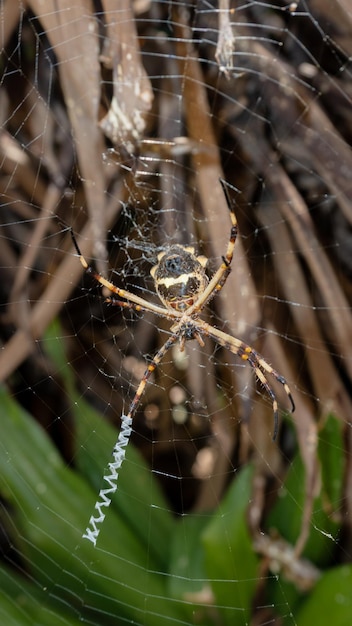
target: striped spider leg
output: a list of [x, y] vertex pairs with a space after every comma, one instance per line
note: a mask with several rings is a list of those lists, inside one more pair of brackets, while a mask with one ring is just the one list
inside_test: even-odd
[[196, 324], [197, 332], [206, 336], [210, 337], [217, 343], [235, 355], [248, 362], [253, 369], [258, 379], [270, 397], [272, 401], [274, 420], [274, 430], [272, 439], [275, 440], [277, 436], [279, 426], [278, 403], [275, 394], [268, 381], [265, 373], [269, 374], [282, 384], [291, 404], [291, 412], [294, 412], [295, 406], [291, 392], [285, 378], [280, 374], [256, 351], [252, 347], [238, 339], [212, 326], [199, 319]]
[[231, 225], [230, 235], [226, 252], [218, 269], [209, 280], [205, 270], [207, 258], [203, 256], [196, 256], [193, 246], [173, 245], [158, 255], [158, 262], [151, 270], [157, 295], [164, 306], [155, 304], [117, 286], [94, 270], [82, 255], [72, 230], [71, 234], [73, 242], [83, 268], [89, 274], [101, 285], [109, 290], [113, 295], [105, 300], [113, 305], [138, 311], [151, 311], [157, 315], [173, 321], [169, 337], [149, 363], [134, 395], [127, 414], [121, 416], [121, 429], [112, 454], [113, 459], [109, 464], [109, 474], [103, 476], [109, 488], [101, 489], [95, 507], [97, 514], [91, 516], [88, 526], [83, 536], [95, 545], [105, 516], [105, 510], [110, 504], [112, 494], [117, 490], [118, 473], [125, 456], [126, 449], [132, 430], [132, 421], [150, 377], [169, 349], [178, 341], [183, 351], [186, 341], [196, 339], [200, 345], [204, 346], [203, 337], [210, 337], [217, 343], [248, 363], [253, 369], [258, 379], [272, 400], [274, 417], [274, 440], [278, 432], [278, 405], [275, 394], [268, 381], [266, 375], [271, 375], [282, 384], [291, 402], [292, 412], [295, 408], [290, 390], [284, 377], [271, 367], [264, 358], [251, 347], [236, 338], [231, 336], [208, 324], [198, 316], [207, 304], [223, 287], [231, 270], [231, 265], [238, 229], [234, 206], [229, 196], [225, 180], [220, 180], [230, 213]]

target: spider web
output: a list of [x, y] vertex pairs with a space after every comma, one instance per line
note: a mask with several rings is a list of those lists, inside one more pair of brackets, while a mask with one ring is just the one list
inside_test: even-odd
[[[351, 337], [351, 75], [350, 71], [352, 16], [347, 0], [283, 2], [188, 2], [51, 0], [47, 2], [1, 2], [0, 162], [1, 166], [1, 409], [0, 476], [1, 514], [0, 613], [5, 624], [107, 624], [298, 625], [351, 623]], [[232, 270], [224, 288], [201, 314], [208, 323], [252, 345], [286, 378], [294, 396], [297, 411], [291, 416], [286, 395], [268, 375], [280, 405], [280, 436], [274, 443], [272, 402], [248, 365], [205, 337], [204, 348], [191, 340], [182, 353], [177, 346], [168, 352], [147, 387], [133, 419], [131, 439], [96, 546], [83, 538], [121, 425], [147, 364], [170, 335], [170, 323], [150, 312], [140, 313], [107, 305], [101, 287], [83, 271], [69, 235], [72, 227], [85, 258], [112, 282], [159, 305], [149, 270], [171, 242], [193, 247], [208, 258], [209, 277], [220, 265], [230, 234], [230, 219], [218, 178], [227, 180], [239, 225]]]

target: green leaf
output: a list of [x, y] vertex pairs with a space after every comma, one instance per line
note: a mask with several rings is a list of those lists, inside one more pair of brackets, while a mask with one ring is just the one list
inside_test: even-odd
[[312, 626], [312, 624], [319, 624], [319, 626], [350, 626], [352, 623], [352, 565], [345, 565], [343, 566], [334, 568], [324, 574], [317, 584], [296, 616], [295, 622], [300, 626]]
[[[168, 504], [162, 493], [158, 483], [154, 478], [152, 472], [133, 445], [129, 444], [126, 451], [126, 457], [119, 473], [118, 490], [107, 513], [111, 510], [115, 511], [144, 545], [155, 562], [158, 570], [167, 571], [169, 564], [170, 536], [172, 536], [175, 520], [168, 508]], [[44, 349], [56, 366], [65, 387], [76, 426], [76, 452], [74, 460], [76, 466], [93, 487], [97, 495], [103, 484], [104, 471], [111, 460], [112, 450], [117, 440], [117, 431], [76, 392], [73, 372], [68, 364], [62, 339], [63, 333], [58, 321], [54, 321], [48, 329], [43, 343]], [[87, 523], [92, 511], [87, 511]]]
[[[300, 534], [306, 495], [305, 472], [301, 457], [297, 456], [292, 462], [284, 483], [279, 492], [277, 500], [265, 520], [266, 529], [269, 533], [276, 532], [294, 546]], [[309, 536], [303, 553], [304, 557], [310, 560], [318, 567], [325, 565], [331, 560], [336, 545], [334, 541], [338, 534], [341, 525], [329, 516], [324, 509], [320, 494], [314, 501], [313, 510], [311, 519]]]
[[340, 506], [342, 497], [346, 457], [344, 449], [343, 434], [343, 426], [340, 420], [329, 414], [326, 420], [323, 429], [320, 430], [319, 435], [318, 453], [321, 464], [321, 470], [323, 482], [324, 495], [330, 508], [334, 511]]
[[[130, 443], [127, 448], [124, 462], [119, 472], [118, 487], [107, 515], [108, 517], [110, 509], [116, 512], [125, 522], [143, 544], [155, 561], [158, 569], [166, 571], [169, 565], [170, 540], [175, 524], [175, 520], [169, 510], [167, 502], [151, 470], [147, 465], [138, 451]], [[74, 407], [74, 413], [76, 420], [76, 447], [77, 451], [75, 461], [82, 474], [88, 478], [97, 495], [102, 485], [104, 470], [111, 459], [112, 450], [117, 438], [117, 430], [110, 425], [82, 399], [75, 398]]]
[[258, 569], [258, 559], [253, 550], [252, 543], [247, 527], [246, 513], [251, 499], [252, 487], [253, 468], [249, 466], [239, 472], [215, 514], [202, 535], [205, 552], [206, 569], [215, 597], [215, 602], [219, 607], [224, 623], [233, 626], [242, 625], [250, 621], [251, 607], [257, 583]]
[[183, 605], [167, 598], [166, 577], [160, 573], [148, 547], [142, 544], [128, 525], [111, 510], [106, 518], [97, 549], [81, 536], [95, 503], [96, 495], [79, 475], [65, 466], [46, 434], [31, 417], [0, 388], [0, 406], [2, 422], [2, 434], [0, 442], [0, 495], [10, 506], [10, 512], [4, 520], [13, 542], [19, 549], [28, 570], [41, 586], [50, 589], [51, 594], [61, 600], [63, 610], [68, 606], [94, 625], [97, 614], [104, 613], [104, 625], [115, 624], [117, 617], [152, 626], [163, 626], [169, 621], [184, 619]]
[[17, 576], [7, 568], [0, 566], [0, 623], [9, 626], [56, 626], [80, 626], [82, 624], [77, 615], [77, 619], [58, 609], [57, 604], [49, 594], [42, 589], [29, 582], [23, 576]]
[[[185, 515], [178, 519], [172, 537], [170, 564], [169, 593], [172, 597], [182, 600], [189, 612], [189, 623], [198, 623], [203, 625], [214, 624], [213, 616], [214, 612], [213, 604], [208, 605], [208, 599], [211, 594], [210, 585], [205, 568], [205, 556], [202, 535], [203, 530], [209, 523], [209, 518], [212, 519], [212, 515], [199, 515]], [[211, 611], [211, 616], [207, 614]]]

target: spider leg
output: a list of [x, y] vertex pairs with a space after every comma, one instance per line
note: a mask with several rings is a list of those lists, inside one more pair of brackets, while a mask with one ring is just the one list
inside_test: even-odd
[[275, 440], [278, 432], [278, 405], [275, 393], [269, 383], [263, 370], [275, 378], [283, 387], [291, 403], [291, 411], [295, 411], [295, 406], [290, 389], [285, 378], [281, 375], [258, 353], [250, 346], [240, 340], [213, 327], [201, 320], [194, 321], [195, 330], [199, 333], [213, 338], [219, 344], [248, 363], [254, 370], [257, 377], [269, 395], [272, 401], [274, 417], [274, 427], [273, 440]]
[[106, 287], [109, 291], [126, 300], [136, 305], [135, 307], [131, 306], [130, 308], [134, 308], [137, 310], [151, 311], [158, 315], [172, 319], [178, 319], [182, 315], [177, 311], [169, 311], [163, 307], [153, 304], [134, 294], [116, 286], [115, 284], [105, 278], [90, 266], [81, 252], [72, 229], [70, 229], [71, 237], [82, 266], [86, 272], [91, 275], [94, 279], [104, 287]]
[[108, 297], [104, 299], [105, 303], [109, 304], [113, 306], [117, 306], [121, 308], [127, 309], [134, 310], [138, 312], [145, 311], [147, 311], [147, 309], [138, 304], [133, 303], [133, 302], [117, 300], [117, 299], [109, 297]]
[[158, 351], [154, 356], [144, 373], [144, 374], [139, 384], [134, 397], [132, 401], [127, 414], [127, 418], [133, 418], [135, 412], [151, 375], [159, 364], [163, 357], [166, 353], [175, 343], [179, 338], [179, 333], [173, 333]]
[[[118, 300], [112, 297], [106, 297], [104, 301], [112, 306], [117, 306], [121, 308], [127, 309], [134, 310], [138, 312], [151, 310], [150, 309], [134, 303], [133, 302], [125, 301]], [[153, 311], [155, 314], [168, 319], [174, 320], [175, 318], [172, 311], [167, 310], [162, 308], [162, 312], [156, 312], [154, 309]]]
[[[260, 368], [256, 365], [257, 361], [250, 356], [247, 360], [253, 369], [258, 379], [270, 397], [272, 401], [274, 420], [274, 429], [272, 438], [274, 442], [277, 437], [279, 426], [279, 421], [278, 404], [275, 393], [269, 384], [266, 377]], [[239, 353], [238, 354], [241, 358], [245, 358]]]
[[212, 277], [207, 286], [196, 302], [187, 310], [187, 314], [191, 315], [199, 311], [221, 290], [225, 283], [231, 270], [230, 266], [233, 258], [233, 254], [238, 231], [238, 226], [233, 203], [229, 195], [226, 183], [223, 179], [219, 179], [225, 196], [226, 202], [230, 212], [231, 225], [230, 236], [225, 256], [222, 257], [222, 263], [219, 268]]
[[111, 496], [116, 492], [120, 468], [123, 462], [132, 431], [132, 420], [148, 381], [150, 377], [160, 362], [163, 357], [170, 348], [180, 338], [180, 333], [173, 333], [155, 355], [149, 364], [138, 386], [137, 390], [131, 403], [127, 414], [123, 414], [121, 418], [121, 429], [112, 453], [113, 459], [109, 464], [109, 474], [104, 475], [104, 479], [107, 483], [108, 487], [102, 488], [99, 493], [98, 499], [95, 505], [95, 510], [99, 513], [90, 517], [89, 523], [83, 536], [95, 545], [100, 531], [100, 526], [103, 522], [106, 514], [105, 511], [109, 506], [111, 502]]
[[295, 405], [292, 394], [285, 378], [274, 369], [261, 355], [253, 350], [256, 355], [257, 361], [260, 367], [274, 377], [278, 382], [282, 384], [286, 393], [290, 400], [291, 406], [291, 412], [295, 412]]

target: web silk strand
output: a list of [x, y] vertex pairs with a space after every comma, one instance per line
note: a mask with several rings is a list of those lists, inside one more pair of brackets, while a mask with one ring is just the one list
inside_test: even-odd
[[100, 490], [98, 498], [94, 508], [99, 513], [96, 516], [92, 515], [85, 532], [82, 537], [92, 542], [95, 547], [100, 531], [100, 527], [104, 520], [106, 515], [106, 509], [110, 506], [111, 500], [111, 496], [116, 492], [120, 468], [125, 458], [126, 449], [129, 442], [132, 430], [132, 418], [122, 414], [121, 423], [121, 429], [112, 454], [114, 459], [108, 466], [110, 474], [104, 475], [104, 479], [110, 487]]

